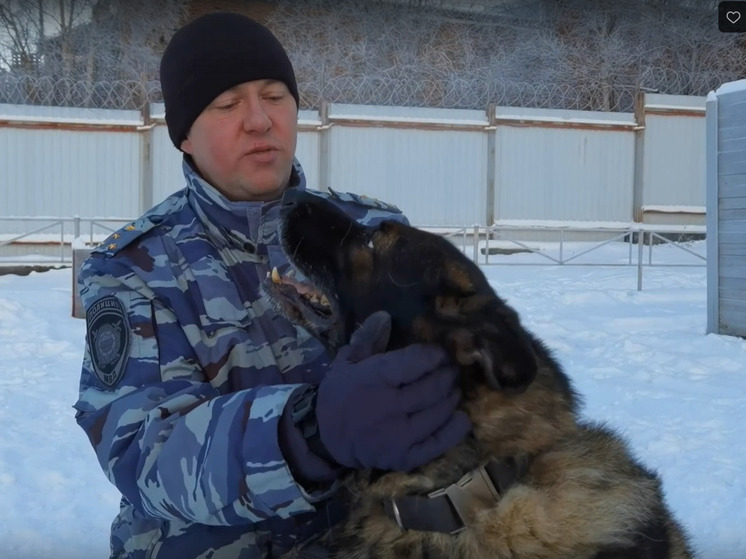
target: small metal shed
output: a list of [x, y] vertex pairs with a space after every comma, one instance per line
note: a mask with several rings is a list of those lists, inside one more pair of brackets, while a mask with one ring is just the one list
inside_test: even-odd
[[727, 83], [708, 95], [706, 106], [707, 232], [707, 332], [746, 337], [746, 79]]

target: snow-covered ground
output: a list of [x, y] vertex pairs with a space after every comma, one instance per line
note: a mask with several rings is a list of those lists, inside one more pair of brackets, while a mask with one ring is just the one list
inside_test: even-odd
[[[637, 291], [637, 268], [625, 266], [539, 266], [527, 264], [538, 257], [532, 255], [490, 256], [490, 263], [525, 263], [520, 266], [494, 265], [482, 266], [497, 291], [522, 314], [525, 324], [551, 346], [586, 400], [585, 415], [607, 421], [629, 439], [639, 458], [662, 474], [669, 504], [691, 534], [701, 559], [745, 559], [746, 551], [746, 340], [706, 333], [706, 275], [704, 267], [646, 267], [643, 291]], [[84, 338], [84, 321], [71, 318], [71, 273], [69, 269], [21, 276], [0, 276], [0, 551], [0, 557], [19, 559], [102, 559], [108, 556], [108, 528], [118, 508], [118, 494], [101, 472], [86, 437], [75, 423], [73, 410]], [[626, 246], [615, 242], [582, 258], [582, 262], [626, 263], [628, 254]], [[655, 263], [696, 263], [691, 256], [668, 246], [655, 248]], [[703, 254], [704, 242], [689, 247]], [[580, 244], [564, 249], [573, 250], [583, 250]]]

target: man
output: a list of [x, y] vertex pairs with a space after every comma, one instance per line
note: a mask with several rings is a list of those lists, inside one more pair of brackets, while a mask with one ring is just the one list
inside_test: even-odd
[[[277, 222], [281, 196], [287, 188], [306, 188], [302, 169], [294, 157], [297, 133], [298, 93], [292, 66], [280, 43], [266, 28], [247, 18], [231, 13], [210, 13], [179, 29], [167, 47], [160, 66], [169, 137], [184, 154], [183, 167], [187, 186], [108, 239], [87, 259], [79, 278], [87, 316], [87, 339], [76, 419], [89, 437], [103, 471], [124, 496], [111, 532], [111, 557], [177, 559], [202, 557], [216, 559], [277, 557], [294, 547], [302, 556], [325, 557], [318, 537], [344, 516], [344, 507], [335, 497], [338, 477], [351, 468], [409, 470], [429, 461], [463, 439], [471, 427], [465, 413], [456, 410], [459, 399], [455, 370], [438, 347], [419, 345], [379, 354], [373, 348], [385, 346], [388, 314], [374, 313], [332, 361], [317, 340], [273, 312], [258, 286], [274, 266], [284, 271], [288, 264], [278, 245]], [[392, 206], [366, 204], [359, 197], [326, 195], [361, 220], [403, 219]], [[405, 377], [412, 381], [404, 385], [386, 380]]]

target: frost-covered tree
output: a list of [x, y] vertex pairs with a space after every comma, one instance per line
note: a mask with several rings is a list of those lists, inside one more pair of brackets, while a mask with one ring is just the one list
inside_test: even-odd
[[15, 92], [7, 85], [5, 94], [22, 98], [19, 102], [61, 103], [91, 106], [141, 106], [148, 98], [159, 94], [158, 67], [160, 55], [167, 40], [185, 19], [186, 4], [179, 0], [5, 0], [0, 7], [0, 61], [15, 79]]
[[[54, 35], [64, 36], [77, 25], [83, 22], [90, 10], [92, 0], [4, 0], [0, 5], [0, 61], [5, 67], [18, 71], [32, 72], [37, 71], [43, 61], [40, 46], [47, 36]], [[60, 44], [61, 49], [65, 49], [70, 45], [65, 42]]]
[[[11, 74], [37, 77], [28, 87], [40, 94], [52, 82], [57, 89], [54, 96], [30, 98], [23, 102], [50, 102], [63, 97], [66, 103], [130, 107], [160, 99], [157, 68], [166, 40], [187, 18], [219, 7], [260, 15], [286, 47], [295, 66], [303, 107], [319, 108], [323, 102], [470, 108], [484, 109], [490, 104], [605, 110], [632, 110], [635, 94], [641, 90], [688, 95], [703, 95], [723, 82], [746, 77], [746, 43], [741, 36], [717, 31], [717, 0], [345, 0], [220, 0], [0, 0], [0, 65], [12, 69]], [[16, 88], [2, 86], [0, 101]]]
[[298, 72], [303, 102], [316, 108], [323, 101], [484, 108], [489, 103], [608, 110], [631, 110], [636, 92], [642, 89], [675, 94], [703, 95], [720, 83], [742, 77], [746, 68], [743, 43], [738, 36], [719, 33], [716, 22], [717, 3], [710, 0], [459, 0], [451, 2], [436, 0], [384, 0], [363, 2], [359, 0], [280, 0], [267, 22], [287, 46]]

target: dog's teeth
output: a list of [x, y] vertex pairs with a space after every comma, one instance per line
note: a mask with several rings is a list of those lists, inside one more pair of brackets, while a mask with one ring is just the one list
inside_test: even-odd
[[285, 275], [285, 277], [290, 278], [294, 278], [296, 273], [294, 269], [290, 269]]
[[329, 300], [328, 299], [326, 295], [322, 295], [319, 300], [320, 303], [325, 306], [330, 306]]
[[273, 267], [271, 274], [271, 278], [273, 283], [277, 283], [277, 284], [281, 283], [281, 277], [278, 271], [277, 267]]

